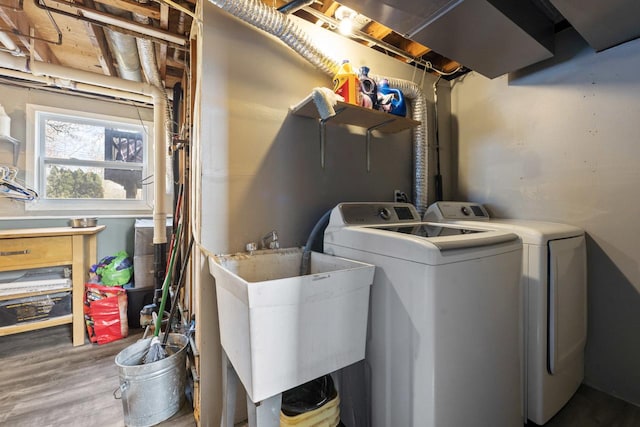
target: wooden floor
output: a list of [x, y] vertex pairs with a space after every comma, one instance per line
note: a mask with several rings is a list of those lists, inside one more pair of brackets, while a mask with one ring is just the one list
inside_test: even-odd
[[[72, 347], [71, 326], [66, 325], [9, 336], [0, 337], [0, 426], [23, 427], [52, 427], [63, 426], [98, 427], [125, 426], [121, 401], [115, 400], [112, 394], [119, 384], [117, 367], [114, 362], [115, 356], [123, 349], [141, 337], [142, 331], [137, 331], [126, 339], [103, 345], [88, 344], [80, 347]], [[547, 423], [544, 427], [640, 427], [640, 408], [583, 385], [563, 409]], [[188, 400], [180, 411], [159, 426], [185, 427], [196, 426]], [[247, 426], [245, 421], [237, 426]], [[536, 425], [530, 422], [527, 427]]]
[[[70, 324], [41, 330], [0, 337], [0, 426], [25, 427], [71, 426], [92, 427], [125, 426], [121, 400], [115, 400], [112, 393], [119, 386], [118, 369], [114, 362], [116, 354], [141, 337], [142, 331], [136, 331], [126, 339], [102, 345], [90, 344], [73, 348]], [[180, 411], [168, 420], [158, 425], [177, 427], [196, 426], [190, 404], [187, 400]]]
[[[560, 412], [544, 425], [546, 427], [640, 427], [640, 407], [631, 404], [611, 396], [588, 386], [582, 385], [575, 394]], [[530, 425], [535, 426], [532, 422]]]

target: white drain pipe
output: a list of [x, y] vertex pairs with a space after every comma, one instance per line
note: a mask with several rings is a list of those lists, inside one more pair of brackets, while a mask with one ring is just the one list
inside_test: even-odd
[[27, 58], [15, 57], [5, 52], [0, 52], [0, 67], [6, 68], [21, 72], [30, 73], [36, 77], [68, 80], [70, 85], [76, 84], [85, 85], [87, 89], [93, 86], [101, 88], [146, 96], [152, 98], [154, 109], [154, 206], [153, 210], [154, 230], [153, 244], [166, 244], [166, 184], [165, 180], [166, 164], [166, 156], [168, 144], [165, 134], [165, 112], [167, 107], [166, 96], [163, 90], [149, 84], [125, 80], [122, 79], [37, 61], [29, 62]]
[[[260, 0], [209, 0], [215, 5], [236, 17], [257, 28], [277, 37], [292, 49], [331, 78], [335, 75], [339, 67], [338, 63], [315, 46], [310, 37], [291, 20], [288, 16], [278, 11]], [[420, 86], [410, 81], [389, 77], [375, 76], [378, 81], [384, 78], [388, 79], [390, 85], [403, 91], [405, 97], [409, 100], [413, 119], [422, 123], [413, 130], [414, 161], [413, 200], [418, 211], [422, 216], [428, 207], [428, 188], [427, 184], [428, 152], [426, 101], [424, 93]]]
[[154, 86], [149, 84], [130, 81], [80, 70], [72, 69], [58, 65], [40, 62], [32, 62], [30, 71], [35, 75], [47, 76], [55, 78], [67, 79], [75, 82], [115, 89], [149, 96], [153, 99], [154, 111], [154, 205], [153, 213], [154, 227], [153, 244], [166, 244], [166, 185], [165, 180], [167, 144], [164, 129], [165, 112], [167, 107], [164, 91]]

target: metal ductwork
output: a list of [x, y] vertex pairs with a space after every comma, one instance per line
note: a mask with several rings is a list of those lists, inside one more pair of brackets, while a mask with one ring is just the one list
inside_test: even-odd
[[605, 1], [599, 0], [548, 0], [555, 6], [583, 38], [598, 52], [633, 39], [640, 37], [640, 2], [636, 0], [609, 0]]
[[496, 77], [552, 57], [554, 29], [552, 21], [530, 0], [427, 0], [419, 2], [411, 0], [341, 0], [341, 3], [356, 10], [407, 37], [490, 78]]
[[[106, 28], [104, 32], [110, 49], [118, 67], [118, 72], [120, 77], [126, 80], [141, 82], [142, 78], [139, 56], [135, 37], [128, 35]], [[97, 6], [112, 14], [122, 17], [130, 18], [131, 14], [118, 8], [111, 6], [101, 4]]]
[[[292, 49], [331, 78], [335, 75], [339, 68], [339, 63], [322, 52], [314, 45], [309, 36], [284, 14], [258, 0], [209, 0], [215, 5], [238, 18], [255, 27], [277, 37]], [[389, 84], [403, 91], [410, 104], [413, 119], [422, 123], [413, 130], [414, 160], [414, 183], [413, 195], [414, 203], [420, 214], [424, 213], [428, 205], [428, 188], [427, 184], [428, 150], [426, 101], [422, 89], [416, 84], [409, 81], [388, 77], [376, 76], [377, 81], [383, 78], [388, 79]]]

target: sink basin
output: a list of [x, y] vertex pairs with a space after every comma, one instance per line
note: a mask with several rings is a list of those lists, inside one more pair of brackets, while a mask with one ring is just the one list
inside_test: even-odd
[[221, 342], [226, 353], [252, 401], [258, 402], [301, 384], [364, 359], [369, 295], [375, 267], [371, 265], [315, 252], [311, 253], [311, 274], [299, 276], [302, 253], [300, 247], [209, 257], [210, 272], [215, 277]]

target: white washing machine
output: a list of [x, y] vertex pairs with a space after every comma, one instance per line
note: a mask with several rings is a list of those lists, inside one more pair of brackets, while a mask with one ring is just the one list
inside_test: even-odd
[[568, 225], [537, 221], [490, 219], [487, 210], [481, 204], [464, 202], [437, 202], [430, 206], [423, 219], [461, 226], [473, 226], [491, 230], [509, 231], [518, 234], [523, 242], [523, 268], [522, 285], [524, 298], [525, 376], [525, 412], [528, 419], [540, 425], [544, 424], [564, 406], [582, 382], [584, 369], [584, 350], [586, 342], [587, 329], [586, 247], [583, 229]]
[[522, 426], [521, 342], [519, 309], [522, 244], [514, 232], [474, 230], [470, 227], [423, 223], [413, 205], [404, 203], [342, 203], [333, 209], [324, 238], [324, 252], [374, 264], [376, 268], [371, 294], [365, 368], [366, 386], [356, 392], [363, 398], [368, 420], [355, 424], [377, 427], [457, 427], [471, 425], [491, 427]]

